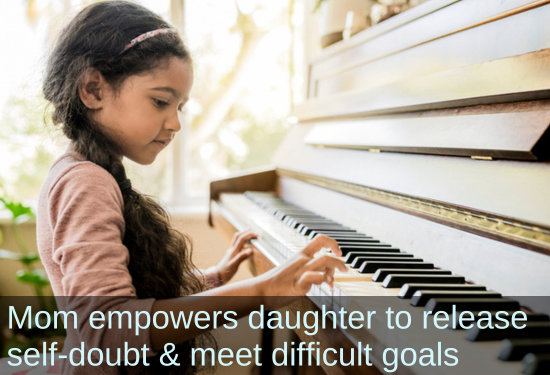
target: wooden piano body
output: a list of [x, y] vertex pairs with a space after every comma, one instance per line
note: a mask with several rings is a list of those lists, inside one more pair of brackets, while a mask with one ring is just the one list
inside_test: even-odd
[[[219, 199], [225, 193], [242, 193], [246, 191], [273, 191], [286, 201], [383, 240], [507, 296], [513, 296], [520, 301], [527, 296], [550, 296], [550, 58], [550, 1], [514, 0], [431, 0], [324, 50], [309, 66], [307, 100], [296, 109], [297, 124], [292, 127], [273, 159], [273, 167], [211, 183], [211, 223], [227, 233], [239, 229], [233, 214]], [[251, 264], [256, 273], [266, 272], [275, 263], [269, 255], [269, 246], [260, 238]], [[550, 307], [542, 300], [529, 299], [530, 310], [550, 314]]]

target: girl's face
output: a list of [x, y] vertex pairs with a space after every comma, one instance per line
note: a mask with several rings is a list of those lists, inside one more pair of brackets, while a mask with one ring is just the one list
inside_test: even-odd
[[101, 109], [95, 113], [94, 119], [101, 124], [121, 149], [122, 155], [140, 164], [145, 165], [151, 164], [159, 153], [167, 146], [181, 127], [178, 115], [184, 105], [188, 101], [193, 82], [192, 64], [177, 57], [171, 57], [167, 64], [163, 64], [153, 71], [142, 75], [133, 75], [126, 79], [122, 84], [118, 93], [111, 91], [107, 93]]

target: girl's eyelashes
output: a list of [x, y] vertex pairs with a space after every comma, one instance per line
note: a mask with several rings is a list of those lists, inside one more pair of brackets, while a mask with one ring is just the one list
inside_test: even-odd
[[160, 108], [164, 108], [164, 107], [169, 105], [169, 103], [165, 101], [154, 98], [153, 99], [153, 100], [158, 107]]
[[[168, 101], [164, 101], [159, 99], [153, 98], [153, 100], [156, 106], [160, 108], [163, 108], [169, 105], [170, 104]], [[180, 112], [182, 112], [184, 107], [184, 105], [179, 105], [177, 109]]]

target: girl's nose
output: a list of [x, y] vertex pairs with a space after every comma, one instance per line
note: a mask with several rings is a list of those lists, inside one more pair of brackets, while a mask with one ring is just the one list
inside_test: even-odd
[[174, 132], [177, 132], [181, 130], [181, 124], [178, 113], [177, 111], [176, 114], [172, 115], [165, 123], [165, 128]]

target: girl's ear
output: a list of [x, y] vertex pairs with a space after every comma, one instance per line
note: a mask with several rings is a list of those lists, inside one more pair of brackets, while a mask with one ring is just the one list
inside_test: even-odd
[[103, 76], [96, 68], [89, 68], [84, 74], [83, 80], [79, 86], [79, 91], [80, 99], [87, 108], [96, 110], [102, 108], [104, 104], [106, 90], [108, 85]]

